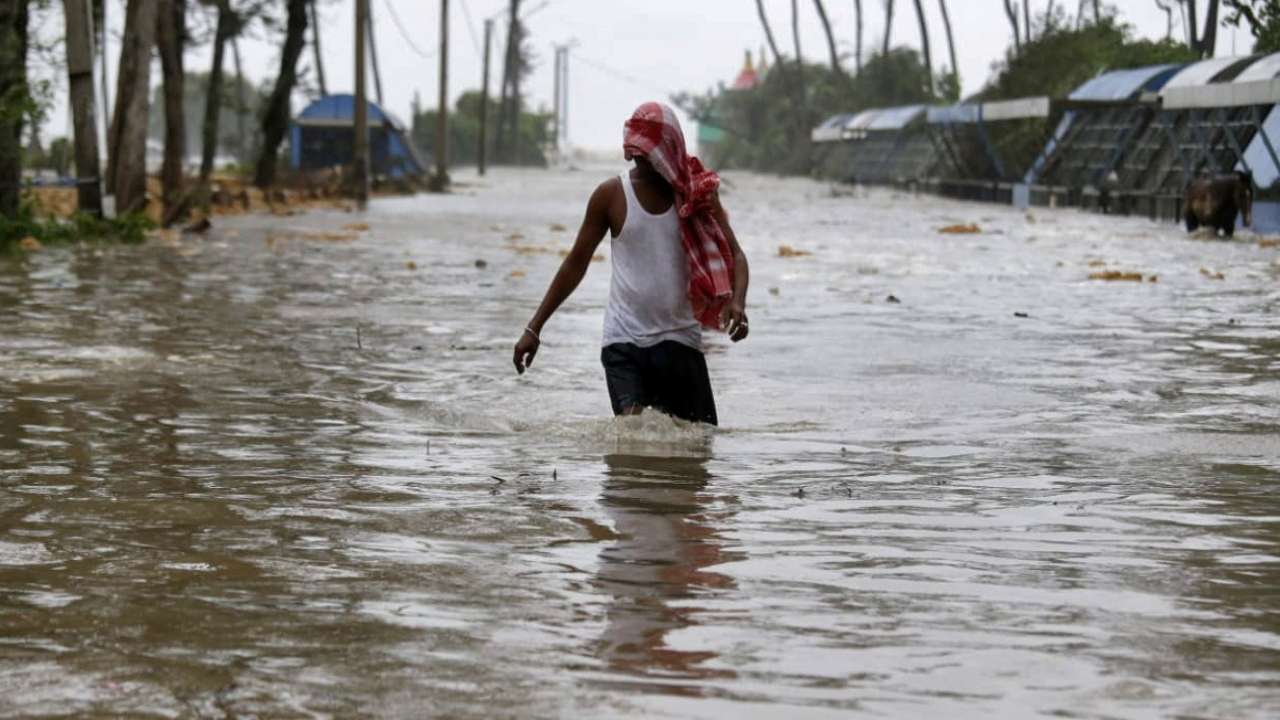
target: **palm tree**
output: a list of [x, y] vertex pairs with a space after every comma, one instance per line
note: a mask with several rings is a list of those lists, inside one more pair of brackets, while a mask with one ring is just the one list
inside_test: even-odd
[[796, 56], [796, 61], [799, 68], [803, 71], [803, 56], [802, 58], [800, 35], [798, 25], [798, 0], [791, 0], [791, 15], [793, 34], [793, 38]]
[[951, 72], [958, 80], [959, 76], [956, 56], [956, 52], [946, 0], [939, 0], [939, 5], [947, 38], [951, 68]]
[[833, 72], [839, 75], [843, 75], [843, 70], [840, 64], [839, 58], [830, 22], [825, 10], [822, 0], [814, 0], [815, 6], [826, 35], [829, 51], [831, 64]]
[[766, 38], [775, 59], [775, 67], [782, 67], [782, 59], [768, 19], [763, 4], [763, 0], [756, 0], [758, 14], [764, 30]]
[[1021, 55], [1021, 37], [1019, 31], [1019, 24], [1017, 11], [1013, 4], [1012, 0], [1004, 0], [1004, 6], [1006, 14], [1012, 28], [1013, 32], [1015, 55]]
[[890, 48], [890, 42], [892, 21], [894, 9], [894, 0], [885, 0], [886, 23], [882, 49], [882, 55], [888, 55]]
[[928, 80], [928, 88], [930, 96], [934, 96], [934, 83], [932, 71], [931, 50], [927, 24], [921, 0], [914, 0], [915, 7], [921, 34], [921, 41], [925, 67]]

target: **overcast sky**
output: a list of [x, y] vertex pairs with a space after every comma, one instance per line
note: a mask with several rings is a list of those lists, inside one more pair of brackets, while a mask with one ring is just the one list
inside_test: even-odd
[[[619, 146], [622, 121], [638, 103], [684, 90], [700, 92], [733, 79], [741, 68], [745, 49], [757, 56], [765, 41], [753, 0], [544, 0], [522, 0], [538, 63], [524, 90], [532, 105], [550, 107], [553, 94], [553, 43], [576, 43], [570, 65], [569, 128], [572, 144], [600, 150]], [[387, 109], [407, 120], [415, 92], [426, 105], [435, 105], [438, 85], [439, 0], [370, 0], [375, 21], [376, 41]], [[949, 0], [964, 94], [980, 89], [1011, 39], [1001, 0]], [[454, 98], [463, 91], [480, 87], [483, 18], [495, 17], [494, 57], [499, 57], [506, 24], [501, 19], [506, 0], [451, 0], [450, 95]], [[321, 38], [329, 92], [352, 90], [354, 1], [321, 0]], [[1118, 0], [1111, 2], [1142, 37], [1163, 38], [1167, 21], [1153, 0]], [[255, 81], [276, 74], [280, 38], [264, 38], [259, 30], [258, 38], [242, 44], [246, 71]], [[827, 62], [826, 41], [812, 1], [800, 0], [801, 47], [806, 60]], [[826, 0], [825, 4], [847, 64], [852, 67], [855, 27], [852, 0]], [[919, 47], [920, 35], [911, 0], [899, 0], [892, 28], [892, 44]], [[766, 0], [765, 6], [782, 51], [792, 53], [790, 0]], [[884, 29], [883, 0], [864, 0], [864, 53], [879, 46]], [[950, 63], [937, 1], [926, 0], [935, 67]], [[1226, 29], [1219, 32], [1218, 55], [1247, 54], [1252, 40], [1245, 31]], [[65, 77], [58, 77], [58, 96], [45, 136], [66, 134]], [[123, 16], [123, 0], [110, 0], [112, 91], [114, 97], [114, 68]], [[188, 70], [206, 70], [210, 59], [207, 46], [190, 50], [185, 60]], [[42, 37], [59, 37], [61, 17], [51, 17], [40, 29]], [[1043, 10], [1048, 0], [1031, 0], [1033, 13]], [[1057, 0], [1056, 5], [1075, 10], [1076, 0]], [[310, 68], [312, 55], [309, 46], [301, 63]], [[496, 61], [490, 86], [496, 88], [499, 76]], [[152, 82], [158, 82], [158, 60]]]

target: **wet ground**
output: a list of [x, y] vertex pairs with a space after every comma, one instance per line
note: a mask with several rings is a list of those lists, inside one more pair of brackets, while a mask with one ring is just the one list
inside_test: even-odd
[[[723, 429], [711, 434], [650, 415], [622, 424], [609, 419], [598, 345], [609, 263], [596, 263], [575, 298], [549, 323], [533, 372], [516, 377], [509, 351], [568, 244], [599, 172], [500, 172], [451, 196], [377, 200], [369, 212], [224, 219], [210, 235], [121, 247], [64, 248], [0, 259], [0, 715], [599, 717], [1275, 717], [1280, 704], [1280, 248], [1186, 236], [1174, 226], [1058, 210], [1018, 210], [877, 191], [848, 194], [811, 181], [731, 175], [724, 196], [752, 265], [751, 338], [734, 348], [717, 338], [707, 348]], [[1089, 280], [1107, 270], [1142, 273], [1141, 283]], [[973, 222], [980, 234], [938, 234], [938, 227]], [[779, 257], [780, 244], [812, 255]]]

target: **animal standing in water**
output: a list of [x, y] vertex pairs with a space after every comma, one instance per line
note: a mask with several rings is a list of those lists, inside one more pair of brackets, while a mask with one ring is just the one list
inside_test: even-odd
[[1253, 180], [1251, 173], [1238, 171], [1230, 174], [1197, 178], [1188, 185], [1184, 199], [1185, 224], [1189, 233], [1203, 225], [1213, 228], [1215, 232], [1222, 231], [1228, 238], [1233, 236], [1237, 214], [1242, 215], [1244, 226], [1252, 226]]

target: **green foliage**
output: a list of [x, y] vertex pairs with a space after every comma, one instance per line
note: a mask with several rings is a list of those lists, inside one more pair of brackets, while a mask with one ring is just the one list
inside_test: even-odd
[[1223, 4], [1228, 13], [1225, 18], [1225, 23], [1238, 27], [1246, 27], [1255, 39], [1253, 53], [1271, 53], [1280, 51], [1280, 0], [1224, 0]]
[[[809, 140], [813, 126], [832, 115], [870, 108], [941, 101], [943, 97], [929, 95], [927, 72], [916, 50], [899, 48], [871, 57], [857, 76], [837, 73], [825, 64], [807, 64], [802, 71], [792, 62], [770, 69], [754, 90], [731, 90], [723, 87], [701, 96], [682, 94], [672, 100], [700, 123], [724, 130], [724, 140], [699, 148], [708, 164], [721, 168], [738, 168], [787, 173], [809, 173], [813, 161]], [[937, 86], [951, 93], [958, 84], [950, 74], [938, 77]]]
[[0, 217], [0, 252], [12, 250], [23, 238], [33, 237], [42, 243], [61, 243], [111, 240], [133, 243], [144, 241], [146, 231], [154, 228], [154, 223], [144, 214], [133, 214], [117, 218], [99, 219], [85, 213], [78, 213], [67, 219], [40, 217], [32, 203], [28, 201], [21, 204], [15, 218]]
[[1102, 71], [1158, 64], [1191, 62], [1199, 58], [1196, 53], [1183, 44], [1168, 40], [1155, 41], [1134, 39], [1132, 27], [1112, 17], [1103, 17], [1102, 22], [1077, 28], [1052, 23], [1045, 32], [1023, 47], [1020, 55], [1009, 51], [1004, 59], [994, 66], [995, 76], [980, 94], [982, 100], [1011, 99], [1032, 96], [1062, 97]]
[[[478, 161], [479, 118], [481, 103], [479, 91], [467, 91], [459, 97], [449, 119], [449, 158], [451, 166], [474, 164]], [[551, 139], [549, 129], [551, 116], [541, 113], [522, 112], [520, 116], [518, 165], [545, 166], [547, 162], [545, 151]], [[412, 120], [412, 135], [415, 145], [424, 151], [433, 151], [436, 141], [437, 110], [420, 111]], [[494, 160], [494, 146], [499, 102], [491, 97], [487, 113], [488, 127], [487, 131], [488, 159], [491, 164]]]

